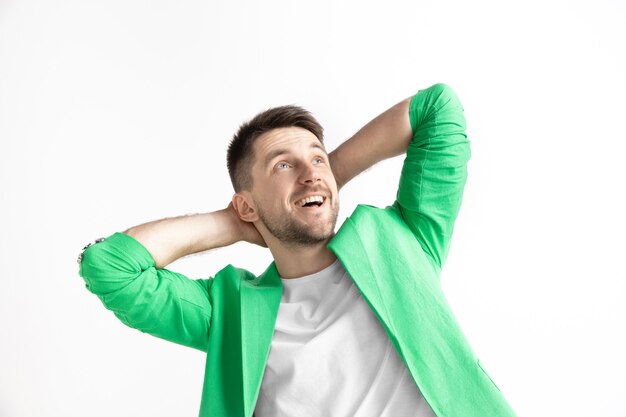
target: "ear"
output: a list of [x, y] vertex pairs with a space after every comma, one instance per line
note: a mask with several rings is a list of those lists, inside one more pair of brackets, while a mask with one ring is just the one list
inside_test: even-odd
[[256, 222], [259, 218], [254, 203], [251, 197], [248, 193], [244, 192], [240, 192], [233, 195], [232, 200], [233, 207], [236, 212], [241, 220], [245, 222]]

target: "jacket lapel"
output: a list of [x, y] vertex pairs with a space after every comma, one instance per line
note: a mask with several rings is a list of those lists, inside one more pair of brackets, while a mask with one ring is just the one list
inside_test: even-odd
[[269, 352], [282, 292], [282, 285], [275, 265], [273, 262], [265, 272], [256, 279], [242, 282], [240, 291], [242, 358], [243, 386], [244, 408], [245, 416], [251, 416], [254, 410]]
[[328, 246], [337, 256], [361, 293], [366, 301], [381, 320], [384, 326], [391, 330], [392, 324], [386, 307], [384, 301], [373, 266], [376, 261], [371, 259], [372, 254], [367, 252], [363, 244], [362, 239], [368, 239], [368, 236], [361, 236], [357, 229], [354, 218], [358, 211], [358, 207], [354, 214], [346, 220]]

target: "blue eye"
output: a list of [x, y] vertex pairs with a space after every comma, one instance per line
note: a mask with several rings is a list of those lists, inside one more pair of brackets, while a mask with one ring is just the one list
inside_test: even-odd
[[280, 162], [275, 166], [279, 169], [285, 169], [289, 167], [289, 164], [285, 162]]
[[315, 158], [313, 161], [314, 164], [319, 164], [323, 163], [323, 159], [321, 158]]

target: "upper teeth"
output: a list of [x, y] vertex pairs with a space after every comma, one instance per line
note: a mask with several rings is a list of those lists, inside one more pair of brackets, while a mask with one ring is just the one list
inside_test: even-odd
[[301, 199], [298, 203], [298, 204], [302, 206], [303, 206], [308, 203], [314, 202], [318, 202], [323, 203], [323, 197], [321, 196], [312, 196]]

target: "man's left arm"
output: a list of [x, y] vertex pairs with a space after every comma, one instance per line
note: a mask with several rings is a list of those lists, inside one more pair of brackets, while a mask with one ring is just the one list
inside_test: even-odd
[[330, 163], [339, 189], [362, 172], [381, 161], [405, 153], [413, 136], [409, 116], [409, 108], [411, 96], [393, 106], [369, 122], [354, 135], [329, 154]]
[[339, 188], [358, 174], [380, 161], [406, 152], [396, 203], [405, 221], [425, 251], [440, 268], [447, 258], [453, 228], [460, 206], [467, 175], [466, 165], [470, 157], [470, 148], [465, 132], [465, 120], [460, 102], [451, 88], [444, 84], [436, 84], [428, 88], [421, 90], [414, 96], [398, 103], [374, 119], [329, 155], [331, 165]]

